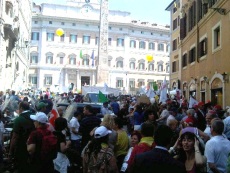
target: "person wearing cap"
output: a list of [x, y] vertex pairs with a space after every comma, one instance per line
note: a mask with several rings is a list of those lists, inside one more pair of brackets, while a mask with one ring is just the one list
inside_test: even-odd
[[116, 159], [114, 155], [113, 149], [110, 148], [108, 144], [109, 134], [112, 132], [109, 130], [104, 126], [99, 126], [101, 127], [96, 128], [94, 132], [93, 139], [88, 144], [83, 152], [83, 173], [94, 172], [98, 172], [98, 169], [102, 168], [100, 167], [102, 166], [107, 169], [107, 173], [108, 172], [118, 173], [118, 167], [117, 169]]
[[195, 110], [193, 109], [188, 109], [187, 111], [187, 115], [188, 117], [184, 120], [184, 124], [186, 128], [188, 126], [192, 127], [196, 127], [197, 123], [197, 121], [195, 117]]
[[208, 169], [208, 173], [217, 173], [215, 172], [227, 173], [227, 164], [228, 156], [230, 152], [230, 141], [225, 137], [222, 134], [224, 130], [224, 124], [222, 120], [212, 120], [211, 125], [211, 132], [212, 138], [208, 141], [207, 142], [205, 146], [205, 155], [207, 159]]
[[198, 132], [196, 128], [188, 127], [181, 130], [181, 134], [179, 138], [176, 142], [173, 148], [173, 150], [176, 149], [178, 154], [176, 157], [177, 159], [185, 164], [186, 170], [187, 173], [195, 173], [204, 172], [206, 169], [206, 158], [204, 155], [204, 145], [201, 144], [199, 140], [198, 133], [197, 135]]
[[48, 104], [43, 102], [39, 102], [37, 106], [37, 111], [45, 113], [46, 112], [46, 108], [48, 105]]
[[49, 97], [46, 93], [44, 96], [44, 100], [42, 100], [40, 101], [46, 104], [47, 104], [46, 109], [44, 113], [47, 115], [50, 113], [53, 108], [53, 103], [51, 99], [49, 99]]
[[14, 121], [12, 135], [9, 153], [10, 157], [14, 158], [15, 159], [15, 163], [18, 169], [18, 172], [20, 173], [24, 173], [30, 170], [30, 166], [27, 161], [29, 157], [28, 158], [29, 155], [27, 151], [27, 147], [26, 142], [30, 134], [35, 128], [33, 122], [30, 118], [31, 113], [29, 109], [30, 109], [29, 104], [28, 102], [21, 102], [19, 105], [19, 115]]
[[206, 127], [206, 123], [205, 118], [206, 113], [205, 109], [204, 104], [203, 102], [199, 102], [198, 105], [198, 107], [196, 111], [197, 124], [197, 128], [203, 131], [204, 131]]
[[54, 171], [54, 167], [52, 159], [50, 162], [43, 162], [40, 158], [41, 149], [43, 136], [52, 133], [51, 131], [47, 129], [48, 118], [45, 113], [41, 112], [37, 112], [36, 115], [30, 115], [30, 118], [34, 121], [34, 125], [36, 129], [36, 130], [31, 133], [28, 139], [27, 144], [27, 150], [31, 156], [32, 160], [31, 159], [32, 164], [36, 171], [33, 172], [36, 173], [43, 173], [41, 172], [49, 173], [53, 173]]

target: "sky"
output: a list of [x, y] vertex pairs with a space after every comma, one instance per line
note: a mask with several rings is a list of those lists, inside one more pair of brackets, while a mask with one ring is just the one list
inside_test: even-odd
[[[165, 8], [173, 1], [171, 0], [109, 0], [109, 9], [111, 10], [115, 10], [126, 11], [131, 13], [131, 17], [136, 20], [140, 20], [146, 22], [162, 24], [170, 24], [170, 13], [169, 11], [165, 11]], [[65, 4], [66, 4], [66, 0], [32, 0], [37, 4], [46, 3]]]

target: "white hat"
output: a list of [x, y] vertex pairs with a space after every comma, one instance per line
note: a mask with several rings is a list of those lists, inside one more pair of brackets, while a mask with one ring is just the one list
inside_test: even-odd
[[107, 129], [105, 126], [101, 126], [97, 128], [94, 133], [94, 137], [96, 138], [100, 138], [105, 136], [111, 133], [112, 133], [112, 131]]
[[36, 115], [30, 115], [30, 118], [35, 121], [37, 121], [41, 123], [45, 123], [44, 124], [48, 122], [48, 118], [45, 113], [41, 112], [37, 112], [39, 113], [36, 113]]

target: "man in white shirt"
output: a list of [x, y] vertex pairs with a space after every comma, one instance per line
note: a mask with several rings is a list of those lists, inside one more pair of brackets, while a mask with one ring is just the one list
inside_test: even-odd
[[215, 172], [227, 173], [227, 164], [228, 156], [230, 152], [230, 141], [222, 135], [222, 134], [224, 130], [224, 123], [220, 120], [213, 120], [211, 124], [211, 134], [213, 137], [206, 143], [205, 148], [205, 155], [207, 159], [208, 169], [208, 173], [217, 173]]
[[108, 102], [104, 102], [106, 103], [103, 103], [103, 105], [101, 109], [101, 113], [104, 115], [110, 114], [108, 115], [112, 114], [112, 112], [109, 108], [108, 106], [109, 106]]
[[81, 113], [77, 111], [77, 112], [74, 113], [74, 115], [70, 121], [69, 126], [71, 137], [71, 141], [72, 147], [78, 151], [80, 151], [81, 147], [80, 145], [80, 141], [81, 137], [78, 132], [79, 130], [80, 125], [78, 121], [81, 117]]

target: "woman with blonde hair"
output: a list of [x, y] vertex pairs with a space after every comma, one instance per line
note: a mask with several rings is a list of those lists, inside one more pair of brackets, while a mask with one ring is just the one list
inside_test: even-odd
[[109, 139], [108, 143], [110, 148], [114, 149], [114, 147], [117, 141], [117, 133], [114, 129], [113, 131], [113, 128], [115, 124], [114, 120], [114, 116], [108, 115], [109, 114], [105, 115], [102, 122], [101, 121], [101, 126], [104, 126], [110, 130], [111, 130], [111, 133], [109, 135]]
[[[109, 135], [109, 139], [108, 144], [110, 148], [114, 149], [114, 147], [117, 141], [117, 133], [114, 129], [113, 131], [113, 128], [115, 124], [114, 120], [114, 116], [107, 114], [105, 115], [104, 115], [103, 119], [100, 125], [100, 126], [104, 126], [112, 132]], [[96, 128], [94, 128], [90, 133], [90, 134], [92, 137]]]

